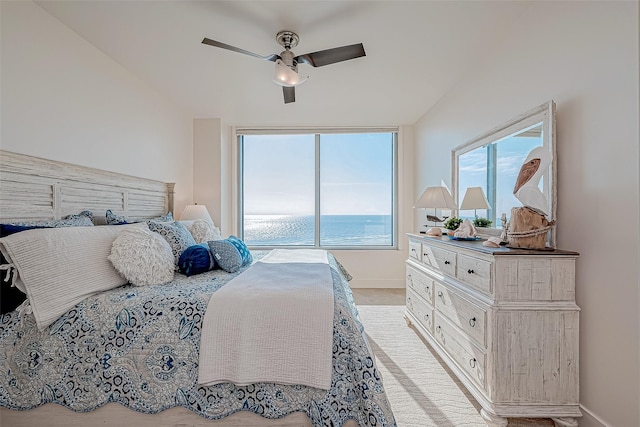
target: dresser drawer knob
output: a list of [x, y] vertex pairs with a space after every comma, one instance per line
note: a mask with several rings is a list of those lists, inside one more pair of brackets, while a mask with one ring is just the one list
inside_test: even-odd
[[469, 360], [469, 363], [471, 368], [475, 368], [476, 366], [477, 361], [476, 358], [473, 358]]
[[445, 259], [444, 264], [447, 265], [451, 264], [450, 261], [446, 260]]
[[444, 296], [442, 291], [438, 291], [438, 297], [443, 298]]
[[474, 270], [472, 269], [468, 269], [467, 272], [469, 274], [473, 274], [474, 272]]
[[425, 321], [429, 321], [429, 316], [430, 318], [429, 314], [425, 314], [424, 317]]
[[472, 317], [474, 318], [469, 319], [469, 323], [471, 327], [475, 327], [476, 323], [476, 317]]
[[440, 333], [441, 329], [441, 326], [438, 325], [436, 328], [436, 332]]

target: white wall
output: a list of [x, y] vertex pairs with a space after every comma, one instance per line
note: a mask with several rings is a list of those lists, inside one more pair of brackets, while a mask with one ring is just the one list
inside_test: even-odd
[[624, 427], [639, 426], [640, 379], [639, 259], [639, 127], [638, 2], [535, 2], [485, 57], [468, 75], [416, 124], [416, 190], [439, 183], [441, 178], [450, 183], [449, 150], [552, 98], [557, 104], [558, 211], [558, 247], [578, 251], [581, 255], [577, 263], [577, 302], [580, 307], [580, 397], [584, 415], [580, 425], [586, 427], [603, 425]]
[[193, 124], [194, 129], [193, 152], [194, 202], [206, 206], [215, 224], [220, 227], [222, 216], [222, 197], [221, 152], [221, 119], [194, 119]]
[[153, 179], [176, 183], [175, 211], [179, 214], [186, 203], [192, 202], [192, 119], [103, 53], [92, 46], [31, 1], [12, 2], [2, 1], [0, 5], [1, 19], [1, 120], [0, 147], [5, 150]]

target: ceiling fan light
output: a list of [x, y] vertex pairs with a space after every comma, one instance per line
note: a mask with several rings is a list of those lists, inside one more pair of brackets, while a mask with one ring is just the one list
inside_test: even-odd
[[308, 78], [308, 76], [303, 76], [285, 64], [282, 60], [279, 59], [275, 61], [276, 63], [274, 71], [273, 81], [279, 85], [287, 87], [294, 87], [299, 85], [305, 82]]

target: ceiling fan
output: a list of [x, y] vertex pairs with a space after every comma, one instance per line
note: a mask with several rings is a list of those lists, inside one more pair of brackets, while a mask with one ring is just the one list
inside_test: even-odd
[[295, 102], [295, 87], [307, 80], [308, 76], [303, 76], [298, 73], [298, 64], [303, 63], [314, 67], [318, 67], [365, 56], [364, 48], [362, 43], [328, 49], [296, 56], [290, 49], [297, 47], [299, 40], [298, 35], [290, 30], [277, 32], [276, 41], [286, 49], [279, 54], [264, 56], [214, 40], [204, 38], [201, 43], [241, 53], [276, 63], [274, 74], [274, 81], [283, 87], [284, 104]]

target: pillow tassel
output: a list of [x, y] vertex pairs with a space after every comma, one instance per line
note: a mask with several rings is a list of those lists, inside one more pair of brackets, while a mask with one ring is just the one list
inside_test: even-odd
[[4, 282], [8, 282], [11, 277], [11, 287], [15, 287], [18, 274], [18, 271], [14, 264], [10, 263], [8, 264], [4, 264], [0, 265], [0, 270], [6, 270], [6, 274], [4, 280]]

